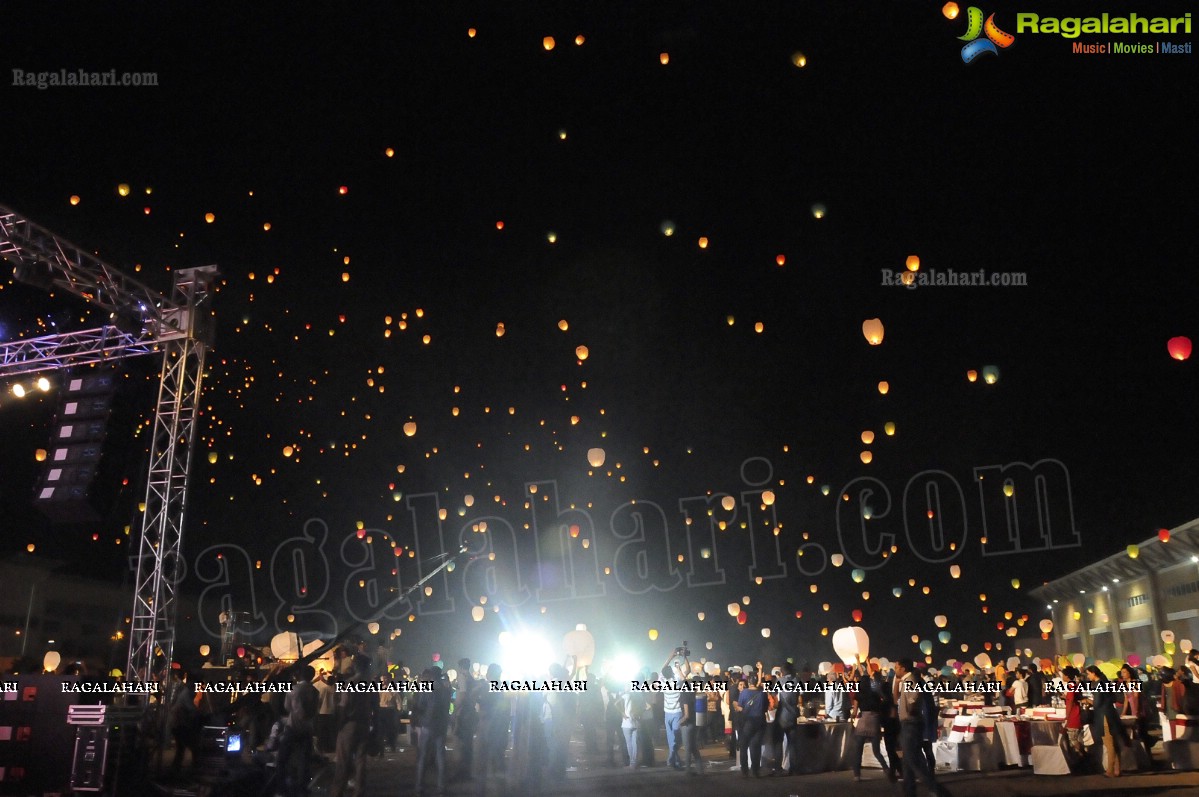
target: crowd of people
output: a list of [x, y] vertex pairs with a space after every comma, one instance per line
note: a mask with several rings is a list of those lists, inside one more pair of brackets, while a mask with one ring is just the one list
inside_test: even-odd
[[[677, 648], [659, 670], [624, 680], [573, 671], [553, 663], [538, 677], [556, 683], [578, 678], [586, 688], [562, 691], [506, 690], [491, 687], [506, 676], [496, 663], [483, 669], [464, 657], [449, 673], [440, 662], [417, 673], [370, 658], [362, 648], [340, 651], [329, 671], [293, 667], [291, 689], [229, 704], [230, 721], [241, 727], [249, 745], [274, 751], [279, 794], [306, 794], [313, 756], [332, 756], [332, 795], [364, 792], [370, 755], [396, 749], [402, 735], [416, 752], [414, 786], [418, 793], [443, 792], [451, 781], [474, 781], [481, 795], [493, 784], [530, 791], [563, 779], [575, 764], [570, 741], [580, 741], [589, 764], [635, 769], [662, 765], [697, 776], [715, 763], [700, 754], [703, 747], [722, 744], [741, 777], [778, 777], [816, 771], [800, 752], [799, 726], [813, 719], [853, 723], [847, 764], [855, 781], [861, 779], [863, 752], [868, 745], [887, 779], [903, 782], [905, 794], [914, 794], [919, 783], [936, 790], [934, 745], [941, 727], [941, 701], [977, 693], [983, 704], [1022, 713], [1038, 706], [1059, 705], [1064, 711], [1065, 746], [1081, 771], [1105, 758], [1108, 776], [1119, 776], [1126, 716], [1136, 736], [1149, 748], [1158, 740], [1150, 731], [1159, 718], [1199, 713], [1199, 651], [1191, 651], [1184, 667], [1141, 670], [1126, 664], [1116, 677], [1125, 687], [1113, 688], [1101, 667], [1058, 667], [1049, 660], [1034, 660], [1017, 667], [938, 669], [904, 661], [834, 666], [826, 672], [799, 671], [788, 661], [768, 669], [761, 664], [708, 675]], [[185, 750], [195, 751], [199, 717], [223, 713], [204, 692], [189, 687], [187, 674], [177, 670], [165, 697], [179, 768]], [[665, 747], [666, 761], [657, 762], [655, 747]], [[447, 762], [446, 749], [452, 742], [456, 755]]]

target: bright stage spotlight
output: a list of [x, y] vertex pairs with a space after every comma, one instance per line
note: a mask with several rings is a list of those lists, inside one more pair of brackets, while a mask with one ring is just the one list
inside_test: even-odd
[[500, 636], [501, 647], [500, 663], [505, 678], [534, 678], [545, 675], [550, 664], [559, 660], [550, 644], [541, 636], [526, 631], [508, 635], [506, 631]]

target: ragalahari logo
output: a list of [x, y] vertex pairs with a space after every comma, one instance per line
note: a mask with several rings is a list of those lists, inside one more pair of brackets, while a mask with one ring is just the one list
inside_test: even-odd
[[[1014, 43], [1015, 37], [999, 29], [994, 20], [994, 13], [984, 19], [982, 9], [970, 5], [967, 10], [967, 32], [958, 38], [966, 43], [961, 52], [962, 61], [967, 64], [984, 53], [998, 55], [998, 50], [1008, 48]], [[956, 2], [947, 2], [942, 9], [943, 16], [951, 20], [956, 19], [959, 14], [959, 8]], [[985, 34], [985, 38], [979, 37]]]

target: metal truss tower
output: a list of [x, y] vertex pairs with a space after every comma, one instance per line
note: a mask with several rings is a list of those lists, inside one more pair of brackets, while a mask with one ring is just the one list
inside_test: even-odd
[[0, 205], [0, 256], [20, 281], [51, 291], [62, 290], [109, 312], [112, 323], [97, 328], [0, 344], [0, 379], [153, 354], [162, 358], [158, 396], [153, 417], [142, 527], [139, 535], [133, 608], [131, 612], [126, 677], [146, 683], [153, 681], [160, 664], [172, 661], [177, 604], [188, 481], [195, 441], [206, 354], [212, 339], [211, 299], [217, 266], [176, 270], [169, 297], [127, 277], [98, 258]]

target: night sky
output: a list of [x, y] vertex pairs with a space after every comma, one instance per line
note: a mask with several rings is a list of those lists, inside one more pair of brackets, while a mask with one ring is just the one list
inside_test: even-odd
[[[933, 640], [938, 663], [1004, 640], [1003, 613], [1041, 618], [1026, 589], [1199, 515], [1195, 360], [1171, 360], [1167, 339], [1199, 335], [1195, 312], [1195, 55], [1073, 55], [1065, 37], [1025, 33], [1009, 48], [962, 63], [966, 11], [949, 21], [938, 3], [409, 3], [352, 8], [325, 4], [58, 4], [6, 3], [0, 38], [4, 124], [0, 126], [0, 201], [161, 289], [173, 268], [219, 263], [222, 274], [184, 546], [189, 563], [213, 579], [223, 550], [236, 610], [258, 609], [266, 626], [329, 631], [392, 587], [412, 585], [435, 537], [439, 506], [447, 549], [463, 536], [478, 551], [499, 531], [493, 583], [480, 578], [487, 557], [459, 567], [409, 621], [407, 605], [381, 624], [399, 658], [496, 656], [499, 631], [532, 628], [552, 639], [586, 621], [606, 654], [629, 649], [655, 664], [683, 639], [715, 661], [833, 658], [829, 637], [861, 608], [874, 655], [916, 655], [910, 636]], [[108, 469], [127, 480], [96, 525], [50, 525], [30, 500], [58, 399], [0, 397], [2, 548], [65, 560], [72, 569], [120, 582], [136, 528], [156, 362], [127, 362], [126, 419], [109, 434]], [[972, 469], [1048, 459], [1064, 464], [1071, 489], [1052, 498], [1071, 508], [1079, 546], [983, 558], [980, 538], [1026, 490], [1009, 499]], [[965, 510], [941, 512], [964, 545], [939, 564], [924, 562], [904, 539], [904, 486], [923, 471], [942, 470], [961, 486]], [[880, 479], [892, 499], [868, 498], [870, 534], [896, 534], [897, 552], [854, 581], [851, 561], [810, 578], [797, 572], [796, 550], [806, 541], [837, 552], [837, 523], [862, 525], [859, 497], [838, 498], [861, 477]], [[83, 303], [8, 282], [0, 292], [0, 341], [100, 323]], [[157, 72], [157, 88], [12, 88], [11, 71], [78, 70]], [[883, 287], [882, 271], [900, 272], [911, 254], [927, 272], [1024, 272], [1027, 287]], [[987, 5], [1000, 28], [1015, 34], [1015, 12], [1182, 15], [1187, 4]], [[550, 554], [561, 544], [600, 575], [575, 580], [575, 599], [560, 600], [563, 571]], [[712, 533], [724, 584], [687, 587], [687, 575]], [[314, 546], [295, 542], [312, 518], [327, 524], [327, 573]], [[927, 530], [923, 490], [912, 492], [908, 527]], [[877, 316], [886, 327], [882, 345], [868, 345], [861, 323]], [[699, 500], [707, 495], [726, 529], [710, 533]], [[554, 520], [545, 497], [590, 513]], [[180, 627], [189, 647], [208, 638], [193, 619]], [[936, 614], [947, 614], [951, 643], [936, 643]], [[995, 385], [966, 377], [992, 364], [1001, 374]], [[625, 535], [649, 538], [642, 567]], [[213, 626], [221, 588], [200, 602]], [[748, 595], [744, 626], [725, 610]], [[366, 551], [377, 555], [370, 575], [352, 566]], [[588, 465], [590, 448], [605, 449], [603, 467]], [[490, 589], [483, 622], [470, 611]]]

